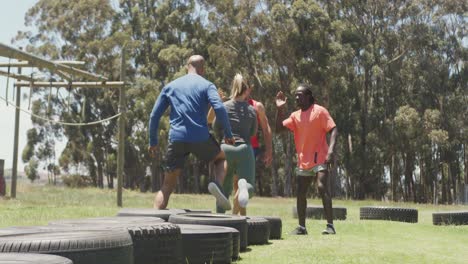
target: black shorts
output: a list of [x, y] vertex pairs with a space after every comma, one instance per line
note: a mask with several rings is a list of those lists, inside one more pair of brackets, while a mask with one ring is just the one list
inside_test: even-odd
[[195, 155], [199, 159], [206, 161], [211, 161], [218, 155], [221, 150], [220, 146], [211, 134], [206, 141], [198, 142], [182, 142], [178, 141], [174, 142], [169, 142], [166, 158], [166, 164], [165, 169], [168, 171], [172, 171], [176, 169], [182, 169], [184, 165], [186, 157], [191, 153]]

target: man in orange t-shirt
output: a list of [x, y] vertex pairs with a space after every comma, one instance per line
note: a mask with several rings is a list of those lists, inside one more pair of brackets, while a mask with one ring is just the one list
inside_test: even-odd
[[[305, 217], [307, 205], [307, 192], [313, 178], [315, 177], [318, 190], [321, 197], [327, 222], [326, 228], [321, 234], [335, 234], [336, 232], [333, 225], [332, 202], [328, 186], [328, 168], [332, 160], [337, 134], [337, 130], [336, 125], [326, 108], [319, 105], [315, 104], [310, 86], [306, 84], [300, 84], [295, 92], [296, 105], [301, 109], [294, 112], [286, 119], [286, 97], [280, 90], [276, 97], [277, 114], [276, 121], [276, 132], [284, 131], [288, 129], [293, 132], [297, 156], [297, 166], [296, 170], [297, 182], [297, 208], [299, 225], [293, 232], [293, 234], [302, 235], [306, 235]], [[331, 132], [330, 141], [330, 145], [327, 144], [326, 134]]]

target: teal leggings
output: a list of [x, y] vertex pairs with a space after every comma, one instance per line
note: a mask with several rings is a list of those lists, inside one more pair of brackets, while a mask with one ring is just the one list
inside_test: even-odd
[[255, 158], [253, 150], [250, 144], [241, 143], [237, 143], [234, 145], [222, 144], [221, 148], [225, 153], [227, 164], [227, 171], [226, 176], [224, 180], [223, 186], [223, 190], [226, 196], [230, 195], [233, 189], [233, 179], [234, 175], [238, 175], [238, 179], [244, 179], [253, 186], [255, 186]]

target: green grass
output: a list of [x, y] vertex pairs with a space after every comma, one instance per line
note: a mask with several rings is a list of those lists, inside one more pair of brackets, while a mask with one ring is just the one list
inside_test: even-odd
[[[437, 211], [460, 210], [468, 211], [468, 206], [439, 206], [369, 201], [334, 200], [334, 205], [347, 207], [347, 220], [335, 222], [338, 235], [332, 236], [323, 236], [319, 233], [325, 226], [325, 220], [307, 220], [308, 236], [293, 236], [286, 234], [297, 225], [297, 219], [292, 218], [292, 208], [295, 204], [295, 198], [270, 198], [254, 197], [249, 203], [248, 214], [253, 215], [278, 216], [282, 218], [283, 226], [283, 240], [271, 240], [269, 245], [249, 246], [249, 251], [241, 253], [241, 259], [238, 263], [380, 263], [468, 263], [468, 226], [433, 226], [432, 221], [432, 213]], [[116, 205], [116, 192], [112, 190], [101, 190], [92, 188], [80, 189], [72, 189], [60, 187], [42, 186], [19, 183], [16, 199], [0, 199], [0, 227], [28, 225], [44, 225], [53, 220], [115, 215], [119, 209]], [[405, 207], [419, 209], [419, 222], [415, 224], [386, 221], [364, 221], [359, 219], [359, 207], [375, 205]], [[173, 194], [168, 206], [175, 208], [210, 209], [214, 211], [214, 198], [208, 195], [187, 195]], [[154, 194], [131, 191], [124, 191], [123, 196], [124, 207], [151, 207]], [[319, 205], [321, 201], [310, 198], [309, 205]]]

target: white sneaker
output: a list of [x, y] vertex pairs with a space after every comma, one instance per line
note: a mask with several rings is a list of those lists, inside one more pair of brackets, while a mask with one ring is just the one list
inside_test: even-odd
[[231, 205], [229, 201], [223, 193], [221, 189], [218, 185], [218, 184], [214, 182], [210, 182], [208, 186], [208, 189], [210, 193], [214, 196], [215, 196], [217, 205], [218, 205], [225, 210], [229, 210], [231, 209]]
[[248, 185], [247, 181], [244, 179], [240, 179], [238, 182], [239, 192], [238, 199], [240, 207], [245, 208], [246, 208], [249, 200]]

